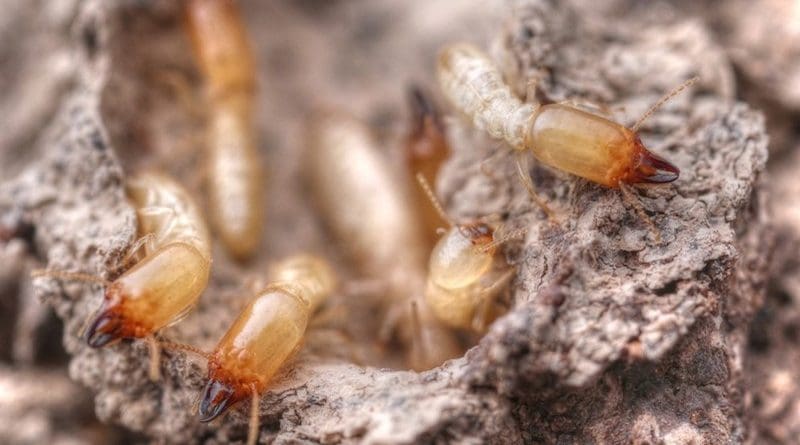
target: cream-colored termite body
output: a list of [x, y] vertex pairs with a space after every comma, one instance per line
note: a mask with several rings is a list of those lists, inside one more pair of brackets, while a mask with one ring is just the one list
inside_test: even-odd
[[494, 225], [480, 221], [474, 221], [463, 224], [453, 224], [448, 218], [423, 175], [418, 174], [417, 179], [433, 207], [441, 217], [449, 226], [432, 250], [428, 266], [428, 277], [425, 294], [426, 301], [434, 314], [440, 321], [451, 327], [482, 332], [496, 315], [494, 298], [513, 275], [515, 269], [506, 267], [498, 268], [498, 261], [496, 255], [497, 248], [501, 243], [517, 234], [510, 234], [501, 239], [496, 239], [497, 231]]
[[[111, 283], [107, 283], [103, 303], [90, 322], [85, 341], [96, 349], [123, 338], [148, 338], [151, 342], [153, 360], [150, 376], [157, 378], [158, 348], [153, 336], [159, 330], [177, 321], [192, 308], [207, 285], [210, 271], [210, 237], [204, 220], [194, 201], [185, 189], [169, 177], [154, 173], [144, 173], [128, 178], [126, 185], [128, 198], [136, 210], [140, 240], [134, 249], [136, 264]], [[102, 280], [84, 275], [53, 271], [41, 271], [34, 275], [103, 282]]]
[[426, 304], [422, 300], [415, 304], [417, 314], [411, 314], [411, 302], [423, 293], [424, 281], [424, 261], [427, 245], [413, 207], [402, 184], [394, 174], [388, 162], [377, 149], [366, 126], [354, 118], [340, 114], [324, 114], [311, 121], [305, 161], [311, 192], [323, 218], [338, 242], [365, 277], [386, 282], [393, 313], [400, 307], [404, 314], [397, 323], [405, 340], [413, 345], [408, 358], [414, 369], [428, 369], [460, 354], [460, 349], [453, 334], [435, 320]]
[[[638, 126], [656, 107], [652, 109], [631, 129], [599, 116], [562, 104], [523, 103], [512, 92], [491, 60], [480, 49], [468, 44], [455, 44], [447, 47], [440, 53], [437, 70], [440, 88], [455, 107], [471, 119], [476, 127], [484, 130], [493, 137], [504, 140], [517, 151], [529, 150], [542, 163], [614, 189], [626, 183], [666, 183], [678, 179], [679, 171], [675, 166], [647, 150], [637, 135]], [[671, 93], [671, 97], [694, 81], [694, 78]]]
[[319, 257], [308, 255], [295, 255], [279, 263], [269, 272], [270, 283], [244, 309], [208, 357], [208, 381], [203, 392], [199, 409], [201, 420], [205, 422], [213, 420], [234, 404], [249, 397], [254, 398], [251, 407], [251, 425], [248, 443], [256, 443], [258, 426], [258, 399], [276, 374], [301, 346], [312, 314], [334, 290], [336, 281], [333, 271], [326, 261]]
[[251, 257], [259, 245], [263, 230], [264, 209], [263, 196], [264, 173], [255, 143], [253, 116], [256, 87], [255, 63], [244, 23], [233, 0], [187, 0], [186, 5], [187, 28], [192, 41], [198, 65], [204, 75], [208, 90], [207, 143], [208, 192], [213, 226], [231, 255], [241, 260]]

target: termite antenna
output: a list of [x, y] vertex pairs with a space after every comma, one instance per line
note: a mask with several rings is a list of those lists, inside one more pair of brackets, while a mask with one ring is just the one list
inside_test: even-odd
[[248, 433], [247, 445], [256, 445], [258, 441], [259, 431], [259, 413], [260, 397], [255, 384], [250, 384], [251, 396], [251, 404], [250, 421]]
[[699, 80], [699, 76], [694, 76], [681, 84], [665, 95], [645, 112], [642, 116], [631, 128], [632, 132], [637, 132], [643, 123], [659, 108], [667, 102], [695, 83]]
[[440, 218], [444, 221], [451, 227], [454, 225], [447, 215], [442, 207], [440, 202], [436, 197], [430, 185], [422, 174], [418, 172], [416, 175], [416, 179], [424, 191]]
[[198, 356], [208, 360], [211, 354], [198, 348], [187, 344], [173, 342], [169, 340], [161, 339], [160, 342], [161, 346], [165, 349], [173, 350], [177, 350], [187, 352]]
[[519, 238], [523, 237], [527, 232], [529, 228], [521, 228], [509, 232], [504, 234], [500, 237], [497, 238], [490, 243], [480, 248], [480, 252], [487, 252], [492, 250], [503, 244], [508, 241]]
[[645, 211], [640, 200], [636, 197], [627, 184], [620, 182], [619, 185], [620, 191], [622, 192], [623, 200], [630, 204], [635, 210], [639, 216], [649, 228], [655, 239], [657, 244], [661, 244], [661, 240], [662, 240], [660, 231], [652, 220]]
[[54, 270], [44, 269], [36, 269], [31, 272], [31, 278], [45, 277], [58, 278], [56, 279], [78, 281], [93, 283], [102, 285], [106, 287], [110, 285], [109, 281], [93, 275], [77, 272], [71, 272]]

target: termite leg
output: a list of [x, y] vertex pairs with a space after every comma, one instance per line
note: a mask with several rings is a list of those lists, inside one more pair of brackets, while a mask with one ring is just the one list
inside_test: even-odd
[[483, 288], [479, 292], [481, 300], [481, 308], [477, 311], [477, 315], [473, 323], [473, 327], [476, 331], [480, 332], [484, 331], [489, 322], [490, 313], [493, 305], [499, 292], [506, 287], [514, 276], [516, 272], [515, 268], [510, 268], [506, 271], [492, 283]]
[[410, 301], [410, 308], [411, 314], [410, 318], [412, 333], [412, 363], [428, 363], [428, 356], [427, 345], [426, 345], [422, 335], [422, 327], [419, 312], [418, 303], [416, 300]]
[[498, 157], [505, 154], [505, 150], [502, 150], [501, 143], [495, 143], [496, 146], [494, 152], [481, 161], [479, 165], [479, 169], [482, 174], [487, 177], [494, 181], [498, 181], [498, 177], [494, 173], [488, 166], [489, 163], [494, 161]]
[[634, 208], [639, 217], [643, 220], [650, 230], [657, 244], [661, 244], [662, 239], [660, 231], [651, 218], [647, 215], [641, 202], [631, 190], [627, 184], [620, 182], [619, 187], [623, 197], [623, 200]]
[[149, 377], [151, 381], [156, 382], [160, 380], [160, 364], [161, 348], [159, 343], [153, 334], [146, 336], [146, 340], [148, 344], [150, 355]]
[[255, 384], [250, 384], [251, 394], [251, 409], [247, 445], [256, 445], [259, 437], [259, 413], [260, 397]]
[[555, 213], [547, 204], [536, 192], [532, 181], [530, 178], [527, 166], [527, 158], [525, 153], [518, 152], [516, 156], [516, 164], [518, 175], [534, 202], [544, 211], [549, 221], [554, 225], [558, 225], [559, 223]]
[[141, 237], [130, 246], [122, 259], [114, 269], [115, 273], [120, 270], [128, 269], [132, 262], [136, 260], [136, 256], [139, 252], [141, 248], [146, 246], [148, 250], [153, 251], [155, 250], [154, 244], [155, 240], [155, 235], [152, 233], [147, 233]]

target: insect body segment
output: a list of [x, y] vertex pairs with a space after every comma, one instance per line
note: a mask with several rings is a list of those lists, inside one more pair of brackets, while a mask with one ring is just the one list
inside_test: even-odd
[[281, 367], [301, 345], [310, 318], [316, 308], [325, 300], [335, 287], [335, 277], [327, 262], [314, 256], [298, 255], [279, 263], [270, 274], [271, 283], [247, 305], [217, 345], [208, 362], [208, 382], [203, 392], [199, 411], [202, 421], [213, 420], [233, 404], [250, 396], [261, 393]]
[[255, 65], [244, 25], [234, 1], [226, 0], [188, 0], [187, 5], [187, 26], [198, 64], [205, 77], [209, 96], [207, 123], [208, 131], [207, 141], [208, 188], [213, 223], [228, 251], [237, 259], [249, 258], [258, 246], [263, 226], [263, 208], [262, 191], [263, 173], [255, 143], [253, 117], [256, 83]]
[[133, 267], [107, 286], [103, 304], [87, 332], [87, 341], [90, 346], [101, 347], [117, 339], [145, 337], [174, 322], [192, 308], [207, 284], [210, 270], [210, 238], [202, 216], [188, 193], [178, 184], [168, 177], [152, 173], [139, 175], [130, 179], [127, 185], [127, 193], [137, 212], [139, 236], [149, 236], [150, 241], [144, 244], [142, 257]]
[[504, 140], [516, 150], [529, 150], [542, 163], [615, 189], [621, 183], [662, 183], [674, 181], [679, 175], [679, 169], [646, 149], [635, 131], [602, 117], [563, 104], [523, 104], [503, 81], [502, 76], [493, 63], [480, 49], [467, 44], [457, 44], [445, 48], [440, 55], [438, 65], [439, 82], [445, 94], [454, 106], [470, 118], [478, 128], [484, 129], [493, 137]]

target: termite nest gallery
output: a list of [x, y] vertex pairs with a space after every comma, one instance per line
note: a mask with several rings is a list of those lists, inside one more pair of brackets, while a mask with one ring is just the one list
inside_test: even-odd
[[[437, 176], [453, 149], [446, 119], [460, 119], [498, 141], [496, 152], [515, 151], [515, 179], [530, 193], [530, 206], [551, 237], [569, 231], [570, 211], [539, 196], [529, 174], [527, 152], [544, 167], [581, 177], [601, 187], [619, 189], [629, 211], [653, 232], [652, 246], [660, 244], [664, 218], [637, 198], [634, 184], [659, 185], [679, 180], [679, 167], [644, 146], [638, 133], [645, 119], [697, 79], [690, 77], [629, 126], [575, 104], [541, 102], [532, 81], [525, 97], [516, 96], [491, 57], [472, 44], [450, 44], [442, 48], [436, 66], [437, 84], [408, 88], [407, 133], [387, 143], [378, 138], [365, 117], [341, 107], [317, 104], [302, 123], [301, 182], [312, 213], [324, 230], [330, 249], [308, 249], [300, 242], [295, 251], [281, 256], [265, 249], [265, 227], [272, 223], [266, 198], [272, 173], [282, 165], [264, 161], [267, 141], [259, 138], [254, 120], [259, 88], [269, 88], [256, 82], [258, 64], [236, 3], [228, 0], [186, 0], [179, 21], [196, 67], [175, 97], [188, 94], [199, 98], [198, 170], [173, 178], [157, 171], [172, 171], [170, 165], [151, 165], [150, 171], [131, 171], [126, 178], [127, 198], [137, 217], [137, 238], [115, 268], [96, 276], [86, 271], [43, 269], [34, 274], [43, 279], [84, 281], [104, 285], [104, 301], [79, 334], [90, 347], [128, 348], [135, 339], [145, 339], [150, 349], [149, 377], [156, 382], [169, 361], [185, 354], [208, 373], [194, 408], [198, 422], [211, 422], [232, 410], [249, 410], [248, 444], [259, 441], [259, 402], [299, 362], [306, 338], [327, 328], [341, 338], [350, 362], [360, 366], [380, 366], [424, 372], [465, 354], [512, 305], [511, 289], [519, 265], [504, 251], [529, 236], [543, 236], [492, 212], [472, 218], [452, 218], [436, 193]], [[235, 271], [222, 271], [237, 314], [211, 344], [190, 344], [163, 332], [192, 311], [215, 273], [215, 256], [231, 256]], [[349, 309], [359, 306], [377, 321], [365, 332]], [[387, 157], [386, 144], [402, 146], [400, 160]], [[193, 185], [199, 174], [203, 186]]]

